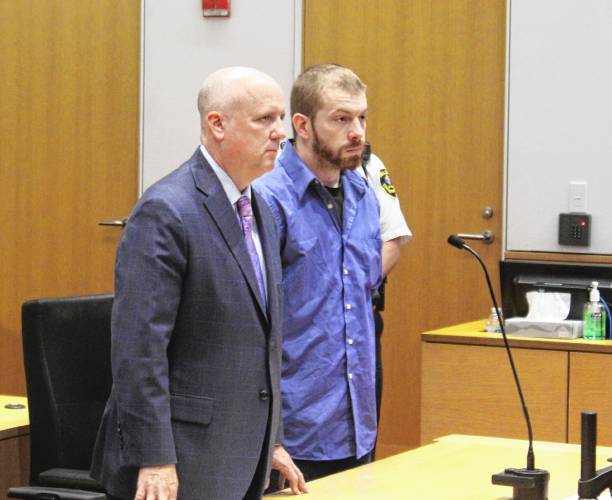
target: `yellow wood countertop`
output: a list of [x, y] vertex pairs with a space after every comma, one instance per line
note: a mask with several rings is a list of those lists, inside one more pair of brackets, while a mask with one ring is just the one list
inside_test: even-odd
[[[478, 320], [421, 333], [421, 340], [427, 342], [496, 346], [503, 346], [503, 339], [500, 333], [489, 333], [485, 331], [486, 320]], [[583, 352], [612, 353], [612, 340], [602, 340], [597, 341], [581, 339], [562, 339], [532, 338], [512, 336], [508, 336], [509, 343], [512, 347]]]
[[[27, 405], [27, 397], [17, 396], [0, 395], [0, 439], [3, 439], [29, 433], [29, 419]], [[24, 405], [24, 409], [9, 409], [5, 406], [9, 404], [19, 404]]]
[[[457, 435], [450, 435], [438, 439], [432, 444], [377, 461], [367, 465], [314, 481], [309, 483], [310, 494], [305, 497], [309, 500], [322, 499], [377, 499], [478, 500], [482, 499], [497, 500], [512, 498], [512, 488], [491, 484], [491, 476], [509, 467], [522, 468], [526, 463], [527, 441], [523, 440]], [[550, 500], [559, 500], [577, 495], [577, 483], [580, 473], [580, 446], [562, 443], [534, 442], [534, 449], [537, 467], [548, 470], [550, 474], [549, 495]], [[605, 460], [612, 455], [612, 448], [597, 447], [597, 469], [610, 465]], [[265, 498], [274, 498], [291, 495], [285, 490]]]

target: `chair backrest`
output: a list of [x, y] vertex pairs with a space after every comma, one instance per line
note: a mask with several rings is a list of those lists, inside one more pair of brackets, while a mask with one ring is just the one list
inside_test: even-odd
[[31, 484], [35, 484], [39, 473], [51, 468], [89, 469], [93, 447], [103, 410], [111, 388], [110, 343], [110, 326], [113, 295], [88, 296], [42, 299], [26, 302], [22, 307], [22, 322], [24, 357], [30, 422], [31, 460]]

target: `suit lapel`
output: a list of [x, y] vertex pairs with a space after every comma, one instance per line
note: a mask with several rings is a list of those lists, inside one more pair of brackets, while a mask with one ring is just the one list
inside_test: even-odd
[[235, 212], [226, 195], [220, 182], [214, 172], [198, 149], [197, 153], [199, 162], [192, 165], [192, 172], [196, 187], [203, 195], [203, 203], [210, 215], [240, 268], [243, 275], [260, 310], [265, 318], [267, 318], [267, 312], [264, 307], [256, 277], [244, 239], [241, 227]]

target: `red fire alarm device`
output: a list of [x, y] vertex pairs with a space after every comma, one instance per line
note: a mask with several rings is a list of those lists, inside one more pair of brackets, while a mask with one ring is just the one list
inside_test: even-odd
[[202, 4], [203, 14], [204, 17], [230, 17], [230, 0], [202, 0]]

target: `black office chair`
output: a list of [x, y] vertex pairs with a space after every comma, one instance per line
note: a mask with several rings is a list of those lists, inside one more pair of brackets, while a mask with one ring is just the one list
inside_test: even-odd
[[90, 296], [43, 299], [26, 302], [22, 308], [22, 331], [30, 426], [31, 465], [30, 486], [9, 489], [8, 498], [81, 499], [99, 500], [106, 499], [103, 488], [89, 476], [89, 468], [95, 439], [106, 401], [111, 389], [110, 342], [110, 324], [113, 295]]

